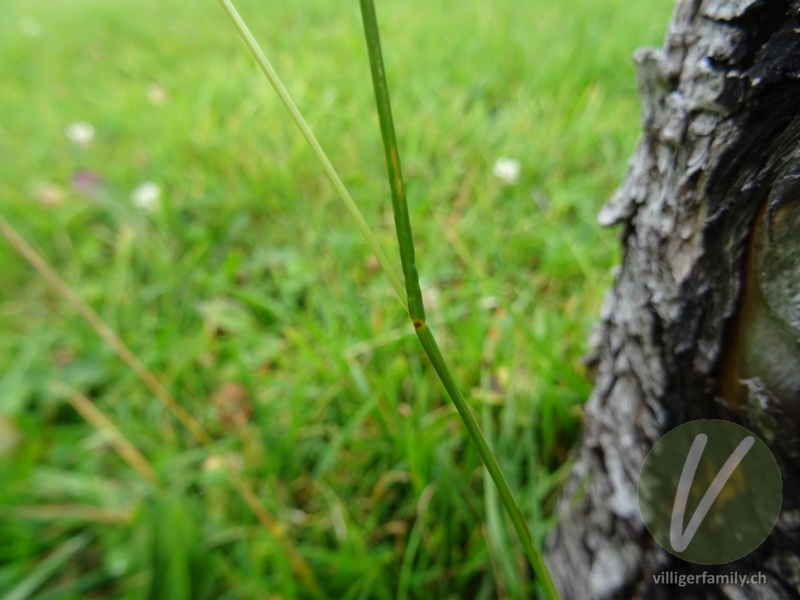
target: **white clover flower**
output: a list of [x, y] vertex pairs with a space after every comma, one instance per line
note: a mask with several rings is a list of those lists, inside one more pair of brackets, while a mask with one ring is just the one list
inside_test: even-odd
[[222, 470], [229, 468], [235, 471], [241, 471], [244, 466], [244, 462], [242, 456], [238, 454], [230, 452], [222, 455], [210, 455], [203, 461], [202, 470], [206, 472], [218, 470]]
[[146, 94], [148, 99], [152, 104], [159, 105], [165, 104], [169, 98], [167, 90], [162, 86], [154, 83], [148, 86], [146, 90]]
[[86, 147], [93, 140], [95, 132], [94, 128], [90, 123], [83, 121], [77, 121], [66, 126], [64, 131], [68, 139], [75, 144], [81, 146]]
[[497, 159], [492, 169], [493, 174], [502, 181], [508, 185], [512, 185], [517, 183], [519, 179], [521, 170], [520, 162], [512, 158], [502, 157]]
[[160, 204], [161, 189], [155, 182], [148, 181], [141, 184], [135, 188], [131, 195], [131, 200], [134, 205], [143, 211], [148, 213], [157, 209]]
[[22, 18], [19, 23], [19, 28], [23, 34], [29, 37], [38, 37], [42, 33], [42, 29], [38, 22], [32, 19], [28, 18]]
[[64, 204], [66, 197], [66, 193], [63, 188], [52, 182], [41, 182], [35, 187], [34, 195], [39, 204], [47, 208], [54, 208]]

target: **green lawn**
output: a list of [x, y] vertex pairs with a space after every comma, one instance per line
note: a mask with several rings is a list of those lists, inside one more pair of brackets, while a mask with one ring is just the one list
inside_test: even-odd
[[[0, 212], [117, 334], [214, 439], [198, 441], [56, 290], [0, 237], [0, 598], [250, 599], [530, 598], [536, 591], [532, 576], [462, 425], [429, 366], [398, 302], [325, 176], [217, 3], [168, 0], [5, 0], [0, 34]], [[460, 384], [479, 416], [538, 542], [544, 542], [591, 382], [581, 362], [618, 254], [616, 231], [599, 228], [594, 217], [621, 179], [638, 134], [639, 113], [631, 54], [636, 47], [661, 44], [671, 1], [577, 0], [571, 2], [408, 0], [377, 4], [429, 320]], [[237, 4], [393, 261], [398, 259], [357, 1], [241, 2]], [[145, 458], [133, 469], [102, 426], [81, 415], [75, 391], [91, 402]], [[498, 158], [519, 160], [519, 179], [511, 185], [492, 173]], [[78, 122], [91, 124], [92, 139], [72, 140]], [[228, 462], [237, 475], [233, 481], [220, 467]]]

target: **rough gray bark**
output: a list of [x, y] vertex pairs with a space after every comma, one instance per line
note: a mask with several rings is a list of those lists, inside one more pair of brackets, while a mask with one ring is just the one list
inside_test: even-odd
[[[784, 416], [774, 413], [755, 387], [745, 411], [728, 412], [717, 392], [727, 331], [738, 308], [746, 243], [762, 205], [774, 189], [799, 178], [800, 135], [800, 0], [678, 0], [663, 49], [644, 49], [635, 54], [643, 113], [643, 132], [622, 186], [600, 214], [601, 224], [622, 224], [623, 262], [614, 289], [606, 296], [598, 338], [598, 372], [595, 387], [587, 404], [583, 443], [562, 504], [560, 525], [549, 541], [547, 562], [565, 599], [656, 598], [800, 598], [800, 525], [797, 432]], [[777, 457], [784, 481], [784, 504], [778, 524], [766, 542], [750, 556], [716, 568], [721, 573], [762, 571], [767, 579], [766, 585], [679, 587], [654, 584], [653, 575], [670, 569], [683, 573], [714, 572], [715, 568], [687, 563], [668, 554], [651, 538], [640, 517], [636, 492], [639, 470], [649, 449], [666, 431], [696, 418], [719, 418], [721, 414], [741, 422], [765, 439]], [[796, 183], [788, 195], [800, 196]]]

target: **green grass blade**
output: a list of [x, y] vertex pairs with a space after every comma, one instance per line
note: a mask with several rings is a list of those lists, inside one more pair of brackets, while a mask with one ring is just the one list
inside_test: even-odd
[[355, 220], [357, 225], [390, 281], [391, 284], [404, 307], [408, 308], [406, 293], [398, 277], [338, 174], [307, 123], [247, 26], [230, 0], [218, 0], [232, 21], [250, 51], [299, 129], [318, 158], [331, 182], [350, 213]]
[[79, 534], [63, 543], [44, 559], [21, 581], [2, 598], [6, 600], [25, 600], [32, 597], [38, 588], [61, 569], [66, 562], [84, 548], [90, 542], [90, 537], [85, 534]]
[[372, 0], [361, 0], [361, 9], [370, 63], [371, 72], [377, 107], [391, 192], [394, 218], [407, 294], [409, 315], [415, 323], [425, 321], [424, 307], [415, 260], [415, 253], [404, 182], [393, 122], [390, 99], [386, 79], [376, 14]]
[[460, 391], [444, 359], [433, 335], [426, 323], [417, 330], [417, 334], [439, 377], [451, 398], [473, 441], [476, 445], [486, 468], [496, 485], [501, 499], [546, 597], [551, 600], [557, 600], [559, 597], [542, 555], [536, 546], [519, 508], [514, 499], [507, 482], [469, 406]]
[[541, 554], [534, 542], [526, 523], [497, 462], [466, 401], [455, 382], [430, 329], [425, 321], [423, 304], [415, 262], [413, 241], [405, 191], [393, 123], [390, 100], [385, 76], [377, 21], [373, 0], [360, 0], [375, 95], [382, 135], [400, 252], [408, 297], [409, 313], [420, 341], [475, 444], [488, 471], [497, 488], [503, 503], [547, 598], [557, 599], [558, 595], [549, 572]]

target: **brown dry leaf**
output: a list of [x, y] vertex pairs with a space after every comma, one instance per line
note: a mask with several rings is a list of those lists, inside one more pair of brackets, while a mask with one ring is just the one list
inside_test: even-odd
[[228, 382], [222, 385], [211, 397], [211, 403], [216, 410], [219, 423], [225, 431], [238, 430], [245, 426], [252, 416], [253, 408], [247, 389], [239, 383]]

